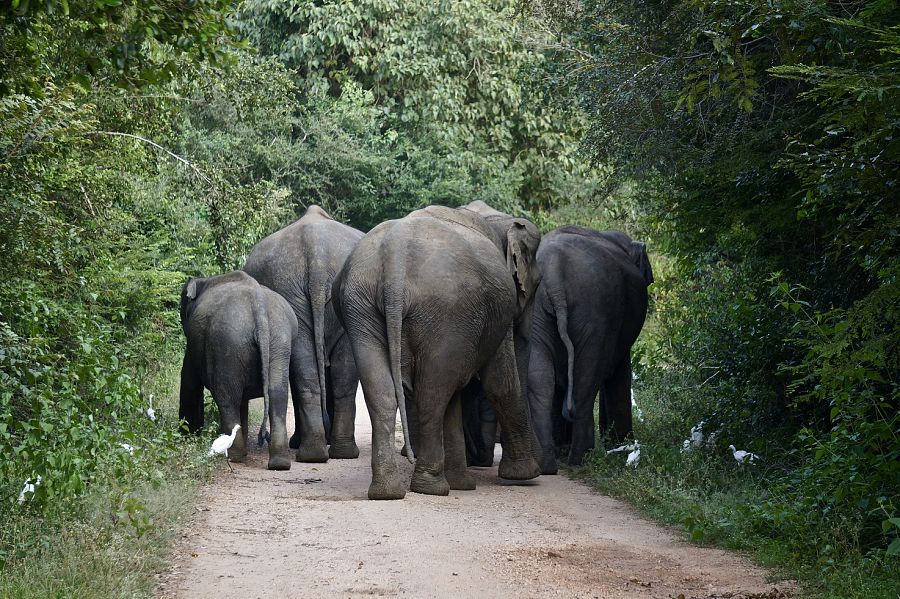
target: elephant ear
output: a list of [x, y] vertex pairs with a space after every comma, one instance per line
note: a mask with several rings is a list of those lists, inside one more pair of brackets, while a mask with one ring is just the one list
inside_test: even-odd
[[506, 258], [507, 266], [515, 281], [518, 308], [522, 311], [534, 295], [539, 279], [534, 254], [537, 248], [530, 248], [529, 243], [534, 236], [523, 221], [515, 220], [507, 231]]
[[197, 293], [197, 286], [196, 279], [190, 277], [185, 288], [185, 298], [192, 300], [196, 299]]

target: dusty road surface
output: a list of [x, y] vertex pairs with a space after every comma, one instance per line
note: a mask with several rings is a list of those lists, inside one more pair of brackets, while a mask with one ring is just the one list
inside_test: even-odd
[[362, 454], [358, 460], [332, 460], [325, 464], [294, 464], [289, 472], [266, 471], [266, 450], [254, 447], [247, 464], [234, 464], [234, 475], [224, 469], [205, 491], [193, 521], [183, 530], [170, 571], [159, 576], [158, 596], [191, 599], [230, 597], [312, 598], [390, 596], [423, 597], [495, 597], [704, 598], [737, 597], [774, 599], [784, 597], [782, 584], [768, 583], [766, 573], [732, 553], [688, 545], [660, 526], [639, 518], [627, 504], [597, 494], [564, 476], [543, 476], [528, 484], [513, 485], [499, 481], [495, 468], [471, 469], [478, 481], [477, 491], [452, 491], [448, 498], [408, 493], [403, 501], [376, 502], [365, 499], [370, 477], [370, 424], [361, 393], [358, 397], [357, 438]]

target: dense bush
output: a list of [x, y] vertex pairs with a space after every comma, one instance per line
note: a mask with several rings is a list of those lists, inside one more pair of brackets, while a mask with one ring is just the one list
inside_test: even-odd
[[[675, 261], [673, 275], [653, 290], [662, 351], [639, 344], [640, 356], [664, 362], [656, 377], [687, 370], [690, 388], [706, 400], [696, 402], [680, 394], [693, 421], [705, 420], [742, 447], [761, 452], [769, 463], [751, 509], [741, 512], [745, 526], [758, 525], [794, 551], [799, 563], [813, 555], [817, 565], [851, 562], [864, 556], [896, 565], [900, 441], [898, 430], [897, 228], [899, 224], [900, 100], [896, 62], [899, 33], [895, 1], [851, 4], [704, 0], [647, 5], [608, 0], [581, 3], [531, 3], [532, 12], [560, 37], [545, 80], [562, 97], [578, 101], [590, 116], [582, 149], [598, 161], [616, 165], [616, 178], [634, 181], [645, 216], [639, 228]], [[665, 427], [645, 428], [648, 440], [667, 437]], [[687, 470], [665, 460], [673, 475]], [[654, 396], [674, 409], [670, 398]]]

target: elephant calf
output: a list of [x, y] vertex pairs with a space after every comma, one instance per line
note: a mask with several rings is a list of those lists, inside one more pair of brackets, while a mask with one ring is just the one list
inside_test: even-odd
[[[248, 407], [249, 399], [264, 396], [271, 426], [268, 469], [289, 470], [291, 462], [287, 455], [286, 416], [292, 339], [297, 335], [298, 327], [294, 313], [282, 297], [262, 286], [244, 272], [235, 271], [210, 278], [190, 278], [184, 286], [181, 295], [181, 322], [187, 342], [181, 375], [179, 415], [186, 423], [191, 432], [197, 432], [204, 424], [203, 391], [207, 387], [211, 392], [220, 412], [220, 432], [229, 433], [237, 423], [241, 425], [241, 434], [236, 438], [229, 454], [232, 461], [244, 461], [247, 451]], [[321, 436], [322, 450], [324, 456], [324, 429]]]

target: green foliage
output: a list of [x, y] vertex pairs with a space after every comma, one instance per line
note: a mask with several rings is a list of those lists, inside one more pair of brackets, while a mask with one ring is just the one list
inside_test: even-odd
[[768, 454], [782, 469], [764, 474], [774, 494], [745, 517], [774, 538], [785, 539], [785, 529], [800, 537], [790, 543], [791, 551], [838, 563], [868, 555], [880, 559], [893, 541], [898, 499], [897, 373], [897, 232], [899, 224], [900, 86], [896, 65], [900, 37], [894, 0], [848, 5], [787, 0], [681, 1], [650, 5], [608, 0], [596, 0], [575, 6], [566, 3], [532, 4], [533, 15], [560, 36], [546, 69], [548, 89], [581, 103], [589, 118], [583, 149], [597, 161], [615, 164], [619, 177], [636, 182], [644, 215], [643, 228], [675, 261], [675, 273], [652, 290], [664, 348], [643, 353], [691, 373], [712, 399], [695, 417], [714, 424], [745, 448]]
[[[170, 78], [176, 71], [176, 59], [183, 55], [203, 60], [218, 60], [223, 56], [220, 44], [229, 30], [226, 17], [231, 3], [227, 0], [195, 0], [186, 4], [161, 1], [124, 2], [118, 0], [12, 0], [0, 5], [0, 96], [12, 93], [41, 94], [48, 80], [76, 81], [87, 89], [93, 80], [111, 81], [129, 87], [140, 86]], [[51, 73], [47, 68], [51, 62], [54, 68]]]
[[[351, 3], [332, 1], [317, 3], [256, 0], [243, 3], [238, 28], [267, 55], [276, 56], [295, 72], [303, 95], [340, 97], [348, 85], [357, 85], [372, 95], [382, 131], [392, 130], [408, 138], [410, 149], [401, 144], [401, 150], [430, 164], [442, 159], [449, 161], [453, 180], [467, 173], [470, 181], [465, 187], [477, 190], [492, 185], [494, 175], [506, 180], [505, 170], [513, 173], [518, 202], [527, 208], [546, 207], [579, 194], [578, 180], [596, 176], [575, 154], [573, 142], [580, 126], [579, 112], [552, 105], [537, 89], [523, 84], [523, 77], [536, 70], [544, 58], [539, 44], [522, 43], [534, 33], [530, 21], [515, 18], [513, 2], [442, 2], [378, 0]], [[425, 157], [417, 152], [425, 146]]]
[[[752, 466], [738, 467], [727, 447], [730, 443], [746, 450], [745, 431], [732, 427], [728, 421], [717, 423], [707, 416], [720, 409], [721, 390], [711, 384], [705, 371], [670, 364], [642, 364], [633, 391], [644, 418], [635, 420], [635, 435], [641, 442], [641, 460], [638, 468], [627, 467], [621, 454], [606, 455], [601, 451], [594, 452], [585, 466], [572, 472], [601, 490], [631, 501], [641, 512], [682, 529], [687, 539], [742, 550], [764, 565], [773, 567], [777, 576], [800, 581], [801, 596], [892, 599], [900, 589], [896, 558], [888, 551], [867, 549], [874, 543], [866, 536], [877, 533], [879, 539], [896, 539], [897, 527], [874, 502], [871, 515], [848, 504], [870, 495], [878, 461], [868, 466], [847, 450], [854, 446], [830, 444], [821, 461], [807, 461], [808, 450], [799, 439], [786, 455], [777, 442], [752, 446], [761, 458]], [[682, 451], [682, 443], [699, 421], [704, 420], [705, 444], [690, 451]], [[806, 466], [820, 469], [814, 481], [821, 485], [813, 494], [808, 484], [812, 481]], [[844, 486], [846, 494], [836, 502], [833, 496]], [[854, 441], [864, 443], [864, 434]]]

